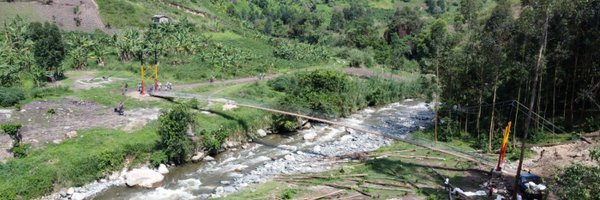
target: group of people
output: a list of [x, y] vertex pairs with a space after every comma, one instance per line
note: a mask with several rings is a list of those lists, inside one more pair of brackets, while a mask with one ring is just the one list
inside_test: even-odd
[[[164, 85], [160, 82], [158, 82], [157, 85], [158, 85], [157, 90], [160, 91], [168, 91], [172, 90], [172, 83], [170, 82], [166, 82], [166, 84]], [[137, 87], [137, 91], [141, 93], [142, 91], [142, 84], [140, 83], [138, 83]], [[150, 87], [148, 90], [148, 92], [153, 92], [155, 88], [154, 87]], [[126, 82], [125, 84], [125, 88], [127, 86]]]

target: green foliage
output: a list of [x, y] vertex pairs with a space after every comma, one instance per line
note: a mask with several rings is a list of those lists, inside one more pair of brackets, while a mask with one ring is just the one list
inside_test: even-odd
[[272, 128], [273, 128], [279, 133], [286, 133], [291, 132], [297, 130], [298, 126], [299, 126], [296, 118], [292, 116], [286, 115], [274, 115], [272, 116], [273, 120], [273, 123]]
[[289, 199], [293, 199], [294, 195], [298, 192], [296, 190], [291, 188], [286, 188], [288, 189], [283, 190], [280, 196], [281, 199], [285, 200]]
[[363, 67], [373, 67], [375, 63], [372, 53], [369, 52], [371, 51], [364, 50], [352, 49], [348, 51], [349, 61], [349, 66], [358, 68]]
[[195, 98], [190, 99], [187, 103], [186, 101], [186, 104], [187, 106], [192, 109], [198, 109], [199, 103], [197, 99]]
[[57, 145], [50, 145], [41, 150], [30, 150], [25, 158], [13, 159], [0, 164], [0, 199], [34, 199], [52, 192], [55, 187], [63, 187], [80, 186], [105, 176], [110, 172], [122, 169], [126, 155], [143, 158], [153, 150], [158, 136], [155, 132], [156, 124], [134, 133], [127, 133], [110, 129], [95, 129], [83, 131], [80, 138], [65, 141]]
[[13, 141], [13, 146], [16, 144], [20, 144], [20, 143], [22, 139], [22, 135], [20, 134], [20, 130], [22, 127], [22, 125], [20, 124], [12, 124], [8, 123], [6, 124], [2, 124], [0, 128], [2, 129], [3, 133], [4, 133], [10, 136], [10, 137]]
[[51, 24], [46, 21], [43, 25], [39, 22], [35, 22], [30, 24], [28, 37], [34, 42], [33, 49], [33, 54], [35, 58], [36, 63], [40, 66], [44, 67], [49, 71], [53, 70], [58, 74], [60, 67], [65, 55], [65, 49], [61, 34], [56, 24]]
[[600, 118], [596, 118], [592, 116], [593, 117], [588, 117], [585, 119], [584, 130], [584, 131], [589, 132], [597, 131], [600, 130]]
[[183, 164], [193, 148], [193, 145], [187, 135], [188, 128], [194, 124], [194, 120], [193, 115], [185, 105], [175, 105], [171, 109], [162, 111], [159, 121], [160, 125], [158, 131], [161, 138], [159, 144], [160, 148], [166, 155], [169, 161], [178, 164]]
[[13, 157], [18, 158], [23, 158], [27, 156], [28, 154], [29, 148], [30, 150], [30, 145], [28, 144], [16, 143], [15, 142], [9, 151], [13, 153]]
[[325, 60], [329, 58], [327, 51], [322, 47], [315, 46], [307, 44], [292, 42], [286, 40], [278, 39], [272, 39], [271, 43], [275, 47], [273, 51], [273, 56], [284, 59], [289, 60], [301, 60], [320, 61]]
[[150, 163], [152, 167], [157, 167], [161, 164], [168, 162], [168, 158], [165, 152], [161, 151], [157, 151], [152, 154], [150, 158]]
[[563, 169], [559, 175], [554, 176], [555, 185], [554, 190], [558, 197], [562, 199], [569, 199], [573, 197], [577, 197], [578, 199], [591, 200], [596, 200], [600, 199], [598, 195], [600, 192], [600, 166], [586, 166], [579, 163], [575, 163], [570, 166]]
[[215, 153], [220, 149], [222, 144], [225, 140], [229, 136], [231, 132], [221, 128], [218, 129], [209, 131], [210, 130], [203, 130], [200, 134], [202, 138], [202, 141], [203, 147], [207, 148], [211, 153]]
[[346, 116], [355, 111], [368, 105], [375, 106], [399, 100], [408, 95], [415, 95], [419, 94], [420, 86], [413, 87], [418, 84], [413, 83], [407, 84], [394, 81], [388, 81], [375, 78], [366, 80], [352, 77], [334, 71], [322, 70], [318, 70], [310, 72], [299, 73], [289, 76], [282, 76], [268, 82], [269, 86], [275, 90], [287, 94], [279, 98], [279, 103], [283, 109], [290, 110], [316, 116], [335, 118], [334, 117]]
[[5, 107], [7, 107], [12, 106], [16, 104], [20, 101], [25, 99], [25, 95], [22, 89], [14, 87], [10, 88], [1, 88], [0, 86], [0, 106]]
[[47, 114], [52, 115], [56, 114], [56, 113], [55, 109], [51, 108], [47, 110], [46, 113]]

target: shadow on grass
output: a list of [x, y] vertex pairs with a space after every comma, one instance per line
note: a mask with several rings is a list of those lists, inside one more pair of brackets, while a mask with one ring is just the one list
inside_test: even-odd
[[220, 116], [228, 120], [234, 121], [241, 126], [245, 133], [248, 134], [249, 132], [249, 128], [248, 124], [245, 120], [237, 118], [236, 117], [221, 111], [215, 110], [207, 110], [207, 111]]

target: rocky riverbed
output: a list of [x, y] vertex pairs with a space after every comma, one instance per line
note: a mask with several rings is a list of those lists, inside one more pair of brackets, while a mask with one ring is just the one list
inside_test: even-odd
[[[243, 145], [232, 147], [214, 158], [169, 169], [170, 173], [166, 174], [162, 186], [155, 189], [146, 189], [139, 187], [127, 187], [125, 183], [126, 171], [118, 172], [106, 178], [79, 188], [73, 188], [73, 194], [64, 191], [48, 196], [43, 199], [83, 198], [104, 199], [138, 199], [142, 200], [161, 199], [203, 199], [222, 196], [238, 191], [249, 185], [265, 182], [275, 176], [298, 173], [319, 172], [332, 169], [336, 162], [334, 158], [338, 156], [374, 150], [389, 144], [393, 141], [380, 135], [367, 134], [342, 127], [334, 127], [323, 124], [313, 124], [312, 128], [303, 130], [287, 135], [267, 135]], [[389, 134], [403, 135], [430, 125], [433, 116], [426, 104], [418, 101], [408, 100], [404, 102], [391, 104], [382, 108], [372, 109], [368, 108], [340, 121], [355, 126], [373, 129]], [[262, 133], [265, 131], [257, 130]]]

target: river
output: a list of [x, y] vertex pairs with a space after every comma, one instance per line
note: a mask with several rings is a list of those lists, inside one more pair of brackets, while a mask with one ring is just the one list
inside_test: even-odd
[[[328, 170], [334, 165], [326, 161], [327, 157], [365, 151], [371, 151], [391, 143], [389, 139], [376, 135], [361, 133], [341, 127], [334, 127], [323, 124], [313, 124], [313, 128], [286, 135], [273, 134], [257, 139], [241, 148], [234, 148], [222, 153], [215, 157], [215, 161], [190, 164], [170, 169], [170, 173], [166, 175], [162, 187], [154, 189], [130, 188], [123, 185], [109, 186], [90, 198], [99, 200], [118, 199], [138, 199], [142, 200], [165, 199], [204, 199], [210, 197], [222, 196], [239, 190], [250, 184], [261, 183], [274, 176], [295, 173], [318, 172]], [[339, 121], [361, 127], [377, 130], [384, 133], [405, 136], [409, 133], [431, 125], [433, 115], [425, 102], [408, 100], [378, 108], [367, 108]], [[304, 135], [316, 135], [314, 139], [306, 140]]]

